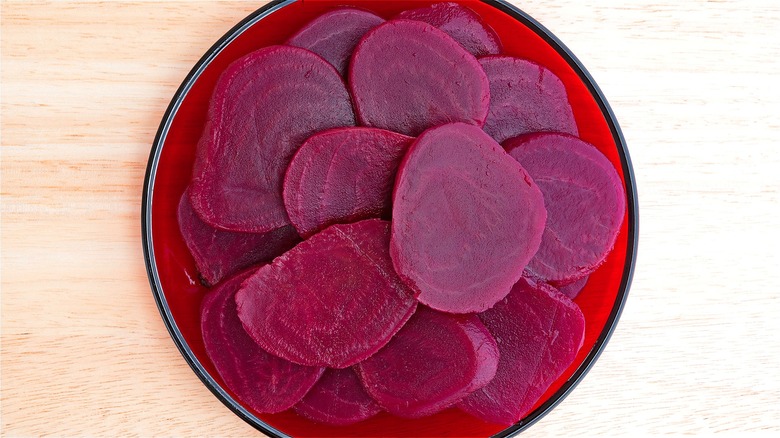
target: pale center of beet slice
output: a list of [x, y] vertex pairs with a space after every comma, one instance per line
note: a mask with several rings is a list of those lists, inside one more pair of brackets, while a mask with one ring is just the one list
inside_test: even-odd
[[345, 75], [352, 52], [362, 36], [369, 30], [386, 21], [371, 12], [350, 8], [340, 8], [321, 15], [302, 28], [286, 42], [289, 45], [304, 48], [316, 53], [332, 64], [340, 74]]
[[415, 418], [430, 415], [452, 406], [470, 393], [488, 384], [495, 374], [499, 358], [498, 349], [494, 339], [475, 315], [450, 315], [421, 306], [409, 321], [385, 347], [372, 357], [356, 366], [366, 391], [388, 412], [402, 417]]
[[540, 133], [521, 136], [505, 142], [504, 147], [528, 171], [543, 193], [548, 213], [548, 218], [539, 250], [529, 264], [528, 269], [532, 274], [557, 286], [571, 283], [595, 270], [604, 260], [613, 247], [624, 217], [626, 201], [622, 182], [617, 172], [607, 158], [592, 145], [570, 135], [547, 133]]
[[480, 129], [471, 125], [459, 123], [445, 125], [426, 131], [412, 144], [399, 169], [394, 196], [391, 253], [396, 270], [406, 281], [420, 292], [418, 299], [433, 308], [447, 312], [462, 313], [483, 311], [507, 295], [540, 245], [546, 216], [542, 194], [528, 175], [498, 144]]
[[298, 414], [317, 422], [334, 425], [347, 425], [368, 419], [383, 411], [376, 401], [367, 394], [353, 368], [344, 369], [327, 369], [318, 382], [303, 399], [294, 408]]
[[243, 281], [252, 274], [254, 270], [248, 270], [226, 280], [205, 296], [201, 306], [201, 328], [206, 352], [227, 386], [239, 399], [242, 403], [258, 412], [271, 413], [282, 412], [300, 401], [323, 373], [324, 368], [302, 366], [274, 356], [261, 349], [245, 332], [237, 314], [234, 296]]
[[430, 127], [445, 123], [461, 121], [482, 127], [486, 117], [490, 98], [488, 79], [476, 59], [446, 33], [424, 22], [408, 20], [391, 20], [373, 29], [366, 34], [355, 49], [350, 66], [349, 81], [358, 117], [363, 125], [380, 128], [415, 136]]
[[501, 49], [499, 39], [493, 30], [472, 10], [456, 3], [437, 3], [427, 7], [404, 11], [397, 15], [396, 18], [422, 21], [430, 24], [442, 30], [452, 37], [474, 56], [494, 55], [500, 53]]
[[301, 235], [308, 236], [325, 227], [337, 223], [345, 223], [375, 217], [389, 219], [392, 205], [392, 192], [398, 166], [412, 138], [392, 132], [374, 128], [351, 127], [329, 130], [310, 137], [300, 148], [291, 162], [285, 178], [284, 191], [284, 200], [290, 220]]
[[506, 298], [479, 316], [496, 341], [500, 352], [500, 358], [495, 378], [485, 387], [472, 393], [459, 404], [460, 408], [488, 422], [505, 425], [510, 425], [520, 420], [530, 410], [549, 387], [572, 363], [583, 342], [585, 322], [582, 312], [572, 301], [549, 285], [531, 282], [524, 278], [520, 280]]
[[344, 225], [334, 225], [313, 236], [259, 270], [246, 281], [236, 296], [239, 315], [247, 331], [258, 344], [271, 353], [300, 364], [338, 368], [348, 367], [368, 357], [385, 345], [413, 313], [416, 305], [412, 290], [406, 287], [394, 271], [388, 252], [390, 224], [377, 218]]
[[490, 110], [483, 129], [499, 143], [503, 143], [506, 139], [530, 132], [553, 131], [578, 135], [578, 130], [563, 82], [553, 73], [542, 65], [527, 60], [505, 56], [489, 56], [479, 60], [490, 82]]
[[282, 185], [285, 171], [296, 150], [310, 135], [328, 128], [354, 125], [354, 117], [349, 95], [339, 74], [328, 62], [310, 51], [296, 47], [272, 46], [255, 51], [232, 63], [220, 77], [209, 107], [209, 119], [199, 146], [193, 173], [191, 196], [193, 206], [203, 220], [215, 227], [234, 231], [267, 232], [290, 224], [282, 201]]
[[190, 197], [187, 189], [180, 200], [177, 214], [180, 231], [188, 248], [193, 256], [197, 268], [204, 282], [208, 285], [213, 285], [244, 268], [260, 262], [267, 262], [280, 255], [300, 241], [300, 238], [292, 226], [285, 226], [266, 233], [252, 233], [234, 232], [217, 229], [203, 222], [191, 206]]

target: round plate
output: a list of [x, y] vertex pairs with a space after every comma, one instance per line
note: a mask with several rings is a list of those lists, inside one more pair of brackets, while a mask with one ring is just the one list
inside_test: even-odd
[[404, 9], [417, 8], [435, 2], [331, 0], [317, 1], [272, 1], [252, 14], [232, 29], [213, 46], [193, 68], [176, 93], [163, 118], [152, 147], [144, 185], [142, 205], [142, 235], [147, 269], [153, 293], [170, 334], [185, 359], [207, 387], [238, 416], [269, 436], [323, 437], [416, 436], [457, 437], [511, 436], [533, 424], [565, 397], [583, 377], [599, 356], [614, 329], [627, 295], [636, 259], [638, 212], [634, 176], [625, 142], [613, 113], [598, 87], [582, 65], [558, 39], [528, 15], [502, 0], [468, 1], [460, 2], [474, 10], [497, 32], [504, 46], [504, 54], [529, 59], [546, 66], [565, 83], [582, 139], [595, 145], [613, 164], [623, 180], [627, 197], [627, 211], [614, 248], [604, 264], [592, 276], [576, 300], [587, 320], [584, 344], [575, 361], [547, 391], [532, 412], [509, 428], [483, 422], [454, 408], [430, 417], [413, 420], [400, 419], [384, 413], [353, 426], [335, 427], [316, 424], [289, 411], [278, 414], [259, 414], [244, 407], [225, 386], [206, 355], [200, 330], [199, 304], [207, 290], [200, 282], [193, 260], [179, 232], [176, 211], [179, 200], [190, 180], [196, 145], [203, 128], [210, 97], [218, 76], [234, 60], [262, 47], [283, 43], [294, 32], [313, 18], [334, 7], [352, 4], [389, 19]]

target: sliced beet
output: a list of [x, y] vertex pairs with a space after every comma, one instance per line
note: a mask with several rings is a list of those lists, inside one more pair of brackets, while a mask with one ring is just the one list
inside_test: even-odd
[[385, 20], [370, 12], [352, 8], [339, 8], [321, 15], [302, 28], [287, 41], [288, 45], [305, 48], [321, 56], [335, 67], [341, 75], [345, 75], [353, 51], [360, 39], [366, 32], [384, 22]]
[[234, 232], [217, 229], [203, 222], [193, 209], [190, 201], [189, 192], [185, 190], [178, 207], [178, 217], [179, 227], [185, 242], [193, 257], [197, 268], [204, 282], [208, 285], [213, 285], [244, 268], [262, 262], [269, 261], [285, 252], [299, 242], [300, 238], [292, 226], [287, 226], [265, 233], [252, 233]]
[[574, 282], [567, 285], [557, 287], [558, 290], [572, 300], [576, 298], [585, 286], [590, 276], [585, 276]]
[[284, 200], [290, 220], [301, 235], [308, 236], [332, 224], [353, 222], [363, 219], [378, 217], [389, 219], [392, 205], [392, 191], [398, 166], [406, 150], [413, 139], [404, 135], [374, 128], [353, 127], [349, 128], [338, 128], [313, 135], [303, 144], [291, 162], [286, 174], [284, 186]]
[[472, 10], [456, 3], [437, 3], [427, 7], [409, 10], [400, 13], [396, 18], [422, 21], [432, 25], [444, 31], [459, 43], [468, 51], [476, 57], [499, 54], [501, 50], [499, 39], [493, 30]]
[[203, 220], [214, 227], [228, 230], [261, 233], [290, 225], [282, 199], [282, 183], [289, 161], [302, 142], [311, 135], [324, 129], [355, 124], [349, 95], [338, 72], [320, 56], [302, 48], [283, 46], [270, 46], [251, 53], [232, 63], [220, 77], [210, 103], [208, 122], [199, 146], [193, 173], [191, 196], [193, 206]]
[[570, 135], [550, 133], [537, 133], [518, 137], [504, 143], [504, 147], [528, 172], [544, 194], [548, 217], [541, 246], [527, 268], [531, 274], [557, 286], [571, 283], [595, 270], [604, 260], [614, 245], [625, 211], [625, 194], [620, 177], [608, 159], [592, 145]]
[[507, 425], [517, 422], [530, 410], [549, 387], [572, 363], [583, 342], [585, 322], [582, 312], [574, 303], [549, 285], [529, 281], [524, 278], [520, 280], [506, 298], [479, 316], [496, 340], [500, 354], [498, 369], [494, 379], [485, 387], [471, 394], [459, 404], [460, 408], [488, 422]]
[[504, 56], [489, 56], [479, 60], [490, 82], [490, 110], [483, 129], [498, 142], [503, 143], [506, 139], [530, 132], [553, 131], [578, 135], [578, 130], [563, 82], [551, 71], [539, 64], [523, 59]]
[[346, 225], [334, 225], [313, 236], [259, 270], [246, 281], [236, 296], [239, 315], [248, 333], [262, 347], [273, 354], [304, 365], [346, 368], [372, 355], [388, 342], [414, 312], [416, 304], [413, 293], [395, 274], [389, 255], [390, 223], [377, 219], [370, 219]]
[[383, 349], [356, 367], [366, 390], [388, 412], [405, 418], [416, 418], [430, 415], [450, 407], [472, 392], [487, 385], [494, 377], [499, 360], [498, 348], [494, 339], [475, 315], [451, 315], [426, 308], [421, 306], [409, 321]]
[[327, 369], [315, 386], [309, 392], [294, 408], [297, 413], [313, 421], [333, 425], [349, 425], [365, 420], [379, 413], [383, 409], [366, 392], [353, 368], [344, 369]]
[[419, 291], [419, 301], [438, 310], [457, 313], [479, 312], [485, 310], [506, 296], [539, 246], [546, 216], [542, 194], [528, 175], [499, 145], [479, 128], [458, 122], [427, 130], [413, 143], [399, 168], [393, 202], [393, 233], [391, 243], [391, 256], [397, 271], [405, 281]]
[[274, 356], [261, 349], [245, 332], [237, 315], [234, 297], [242, 282], [248, 278], [254, 271], [250, 269], [228, 279], [205, 296], [201, 306], [201, 327], [206, 352], [227, 386], [245, 405], [259, 412], [268, 413], [280, 412], [289, 408], [301, 400], [322, 374], [324, 368], [302, 366]]
[[476, 59], [446, 33], [424, 22], [409, 20], [391, 20], [373, 29], [366, 34], [355, 49], [350, 66], [349, 80], [357, 114], [361, 124], [415, 136], [430, 127], [446, 123], [460, 121], [482, 127], [486, 118], [490, 99], [488, 79]]

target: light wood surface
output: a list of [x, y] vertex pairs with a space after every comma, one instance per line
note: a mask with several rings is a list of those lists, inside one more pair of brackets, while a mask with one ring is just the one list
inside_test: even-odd
[[[627, 138], [638, 179], [641, 223], [638, 267], [627, 305], [615, 335], [591, 373], [561, 405], [528, 431], [528, 436], [744, 433], [780, 433], [780, 51], [780, 3], [773, 1], [599, 1], [529, 0], [516, 3], [559, 36], [589, 69], [611, 103]], [[249, 436], [256, 432], [226, 409], [196, 378], [174, 346], [158, 314], [144, 270], [140, 234], [140, 204], [143, 175], [155, 131], [172, 94], [199, 57], [222, 34], [261, 4], [247, 1], [77, 1], [3, 1], [2, 6], [2, 430], [3, 436]]]

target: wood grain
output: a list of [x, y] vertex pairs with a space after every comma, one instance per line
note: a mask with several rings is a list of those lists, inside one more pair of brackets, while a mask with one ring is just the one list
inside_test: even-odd
[[[528, 432], [529, 436], [745, 433], [780, 432], [780, 248], [780, 37], [780, 4], [773, 1], [601, 1], [530, 0], [516, 3], [559, 36], [586, 65], [612, 104], [628, 141], [638, 180], [641, 218], [639, 261], [629, 301], [617, 330], [601, 359], [574, 392], [556, 409]], [[243, 1], [51, 1], [3, 1], [2, 6], [2, 228], [2, 358], [2, 435], [9, 436], [244, 436], [256, 434], [205, 389], [176, 350], [157, 312], [144, 270], [140, 236], [141, 185], [151, 142], [168, 101], [193, 64], [218, 37], [261, 4]]]

